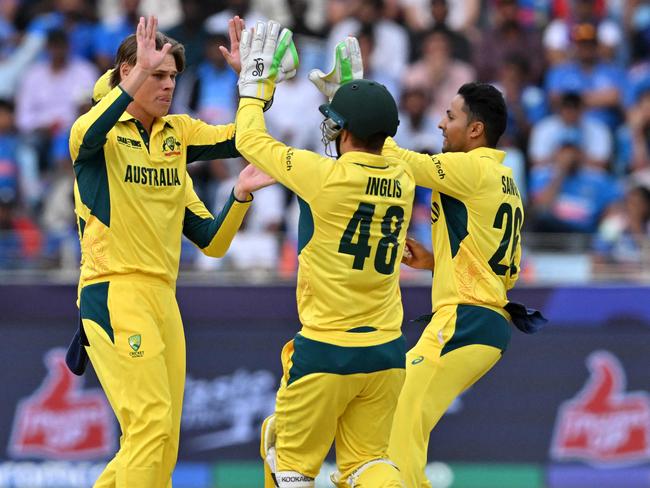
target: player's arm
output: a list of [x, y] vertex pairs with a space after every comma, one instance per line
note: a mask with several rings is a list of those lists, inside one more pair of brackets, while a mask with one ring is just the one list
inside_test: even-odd
[[320, 190], [327, 171], [332, 163], [330, 159], [309, 151], [295, 149], [276, 140], [267, 133], [263, 113], [264, 101], [253, 98], [241, 98], [236, 119], [236, 144], [238, 149], [247, 160], [271, 176], [304, 199], [308, 201], [314, 198]]
[[472, 157], [465, 153], [445, 153], [430, 155], [404, 149], [398, 146], [392, 138], [387, 138], [383, 150], [384, 154], [398, 157], [407, 163], [412, 171], [417, 185], [433, 189], [450, 196], [461, 198], [474, 194], [482, 176], [481, 170]]
[[183, 224], [183, 234], [191, 241], [205, 254], [212, 257], [220, 257], [224, 256], [229, 247], [247, 212], [253, 199], [250, 188], [242, 188], [236, 185], [220, 212], [216, 217], [211, 214], [196, 194], [193, 188], [193, 183], [189, 175], [186, 175], [187, 181], [185, 195], [186, 195], [185, 214]]
[[71, 130], [70, 145], [71, 157], [75, 165], [95, 161], [98, 155], [103, 149], [107, 134], [117, 122], [132, 100], [131, 96], [118, 86], [114, 88], [93, 107], [76, 121]]
[[187, 128], [187, 164], [197, 161], [238, 157], [241, 155], [236, 148], [235, 141], [235, 124], [219, 125], [211, 125], [199, 120], [184, 115], [178, 118]]

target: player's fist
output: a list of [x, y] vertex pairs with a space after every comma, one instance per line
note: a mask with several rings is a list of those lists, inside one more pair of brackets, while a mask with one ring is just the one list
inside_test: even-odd
[[407, 237], [402, 258], [402, 262], [408, 266], [417, 269], [425, 269], [433, 271], [434, 269], [434, 255], [420, 243], [413, 238]]

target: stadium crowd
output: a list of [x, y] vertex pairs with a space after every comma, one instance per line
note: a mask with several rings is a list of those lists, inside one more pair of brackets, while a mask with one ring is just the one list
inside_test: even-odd
[[[503, 91], [509, 110], [508, 127], [500, 142], [527, 206], [526, 232], [580, 234], [598, 262], [633, 266], [641, 260], [650, 228], [650, 0], [94, 0], [3, 0], [0, 4], [0, 269], [30, 266], [78, 267], [78, 245], [73, 206], [72, 165], [68, 150], [69, 126], [90, 106], [94, 81], [111, 66], [118, 43], [135, 29], [139, 14], [156, 13], [162, 31], [186, 45], [187, 68], [177, 82], [173, 109], [216, 124], [233, 122], [237, 103], [236, 76], [227, 66], [218, 46], [227, 44], [227, 20], [236, 13], [250, 22], [272, 18], [293, 29], [302, 64], [298, 76], [279, 89], [266, 119], [271, 134], [291, 145], [323, 152], [318, 105], [324, 101], [305, 76], [311, 68], [328, 69], [334, 44], [349, 34], [358, 37], [365, 65], [365, 77], [381, 81], [399, 101], [401, 122], [396, 139], [401, 146], [423, 152], [440, 152], [442, 140], [437, 124], [457, 89], [465, 82], [478, 80], [495, 84]], [[289, 274], [294, 272], [297, 205], [288, 191], [277, 184], [256, 193], [254, 204], [224, 263], [204, 260], [188, 241], [184, 246], [183, 263], [196, 270], [225, 265], [234, 269], [266, 268]], [[193, 164], [189, 169], [200, 197], [213, 209], [221, 208], [244, 161], [217, 160]], [[418, 188], [410, 233], [422, 242], [430, 243], [430, 204], [428, 191]]]

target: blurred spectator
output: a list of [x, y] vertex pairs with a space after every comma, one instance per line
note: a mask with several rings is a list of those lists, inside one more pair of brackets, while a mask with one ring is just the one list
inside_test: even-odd
[[[82, 57], [90, 61], [94, 59], [95, 55], [96, 26], [92, 20], [94, 12], [92, 3], [81, 0], [53, 0], [53, 11], [43, 14], [34, 20], [35, 26], [45, 25], [50, 29], [60, 30], [65, 32], [69, 41], [69, 45], [73, 56]], [[34, 29], [34, 24], [29, 26]]]
[[73, 181], [74, 180], [73, 167], [68, 148], [69, 130], [54, 139], [50, 153], [53, 169], [49, 179], [43, 203], [43, 207], [40, 218], [40, 224], [45, 233], [43, 255], [52, 263], [56, 263], [59, 267], [69, 269], [78, 267], [80, 252], [74, 208]]
[[[325, 30], [327, 19], [326, 10], [329, 2], [326, 0], [287, 0], [290, 16], [290, 27], [295, 36], [316, 36], [321, 37], [325, 35]], [[296, 41], [296, 46], [300, 49], [302, 44]]]
[[650, 190], [643, 186], [633, 186], [626, 193], [624, 202], [606, 217], [599, 227], [594, 243], [597, 263], [609, 263], [630, 264], [637, 268], [648, 248], [648, 239], [650, 235]]
[[37, 157], [34, 150], [20, 140], [14, 126], [14, 108], [11, 102], [0, 99], [0, 193], [15, 195], [18, 201], [18, 195], [28, 209], [33, 210], [36, 206], [41, 197], [41, 183], [39, 179]]
[[39, 255], [41, 247], [41, 235], [39, 229], [32, 220], [18, 212], [16, 195], [9, 191], [2, 191], [0, 195], [0, 269], [9, 269], [24, 268], [26, 264], [31, 264]]
[[[226, 34], [228, 31], [228, 20], [236, 15], [245, 20], [247, 28], [252, 28], [257, 21], [266, 21], [267, 17], [249, 0], [225, 0], [225, 8], [221, 11], [211, 16], [205, 20], [205, 30], [210, 34], [219, 33]], [[203, 12], [199, 8], [199, 15]], [[182, 42], [182, 39], [177, 39]]]
[[122, 40], [134, 32], [139, 18], [139, 12], [140, 0], [119, 0], [122, 8], [121, 14], [105, 21], [95, 29], [95, 42], [96, 62], [102, 72], [114, 66], [113, 65], [117, 50]]
[[618, 174], [623, 175], [629, 172], [634, 172], [642, 170], [650, 170], [650, 85], [645, 91], [640, 94], [638, 102], [627, 111], [627, 121], [626, 125], [620, 127], [617, 133], [617, 144], [618, 152], [616, 168]]
[[516, 55], [523, 59], [528, 59], [527, 70], [524, 74], [526, 83], [538, 83], [541, 79], [544, 62], [542, 56], [530, 56], [530, 53], [541, 53], [541, 37], [536, 30], [524, 27], [519, 18], [519, 8], [517, 0], [496, 0], [496, 5], [491, 26], [483, 31], [474, 51], [474, 65], [477, 71], [478, 79], [485, 82], [491, 82], [495, 80], [499, 70], [507, 58]]
[[180, 23], [182, 19], [182, 15], [181, 5], [187, 0], [141, 0], [141, 6], [142, 14], [146, 16], [154, 15], [157, 16], [160, 30], [166, 32], [171, 27]]
[[448, 24], [449, 7], [446, 0], [431, 0], [430, 5], [430, 15], [422, 15], [418, 8], [413, 8], [407, 5], [404, 12], [406, 21], [412, 35], [411, 47], [411, 59], [416, 59], [422, 56], [422, 38], [432, 29], [442, 30], [446, 32], [450, 41], [452, 52], [452, 57], [465, 62], [470, 62], [472, 57], [472, 47], [466, 36], [462, 33], [451, 28]]
[[[437, 124], [428, 112], [430, 101], [430, 92], [421, 86], [405, 87], [400, 103], [399, 129], [395, 137], [396, 142], [402, 147], [419, 152], [433, 154], [440, 153], [442, 146], [442, 133]], [[415, 198], [409, 233], [424, 245], [431, 245], [431, 189], [416, 186]]]
[[404, 28], [391, 20], [382, 17], [384, 0], [360, 0], [357, 7], [353, 12], [353, 16], [340, 21], [331, 27], [328, 39], [326, 53], [333, 53], [336, 44], [349, 35], [358, 35], [362, 31], [371, 34], [373, 47], [367, 60], [370, 68], [375, 75], [397, 81], [401, 77], [409, 56], [409, 41], [407, 32]]
[[34, 25], [21, 38], [14, 29], [9, 18], [2, 16], [0, 20], [0, 99], [12, 99], [15, 95], [16, 87], [26, 68], [39, 54], [45, 44], [46, 26], [42, 24]]
[[[277, 184], [256, 191], [254, 195], [254, 202], [247, 214], [241, 227], [235, 236], [226, 256], [226, 260], [206, 259], [202, 253], [197, 256], [197, 266], [203, 270], [221, 269], [227, 261], [231, 268], [238, 270], [273, 270], [277, 268], [280, 245], [278, 233], [283, 222], [286, 196], [284, 187]], [[227, 178], [219, 185], [213, 198], [214, 207], [217, 211], [222, 208], [231, 193], [236, 177], [232, 176]], [[230, 174], [236, 175], [244, 165], [244, 161], [241, 159], [234, 165]]]
[[595, 27], [591, 24], [580, 24], [573, 27], [572, 36], [574, 41], [575, 59], [555, 66], [548, 71], [545, 82], [546, 90], [550, 97], [552, 104], [556, 105], [564, 92], [576, 92], [581, 94], [589, 115], [597, 118], [608, 125], [611, 130], [615, 129], [620, 120], [619, 112], [622, 100], [622, 96], [625, 86], [625, 72], [612, 63], [601, 61], [598, 54]]
[[91, 93], [98, 73], [95, 67], [85, 60], [71, 57], [68, 48], [68, 38], [64, 31], [56, 30], [48, 32], [47, 44], [48, 60], [36, 63], [29, 67], [22, 81], [16, 100], [16, 122], [19, 130], [28, 136], [30, 141], [38, 148], [40, 170], [47, 170], [49, 144], [52, 137], [69, 128], [77, 115], [77, 103]]
[[628, 77], [628, 87], [625, 99], [625, 106], [629, 107], [636, 102], [640, 94], [640, 92], [650, 88], [650, 1], [647, 0], [643, 2], [633, 2], [637, 5], [630, 7], [630, 16], [631, 60], [627, 75]]
[[605, 168], [612, 154], [612, 139], [609, 131], [605, 125], [597, 120], [586, 117], [584, 113], [582, 97], [576, 93], [569, 92], [562, 95], [557, 114], [548, 116], [533, 126], [530, 139], [529, 154], [534, 166], [540, 166], [553, 163], [557, 158], [557, 152], [562, 149], [562, 143], [570, 138], [576, 142], [588, 164], [594, 167]]
[[[289, 145], [318, 152], [322, 152], [325, 148], [321, 142], [321, 134], [320, 127], [323, 117], [318, 110], [319, 105], [324, 102], [321, 94], [305, 76], [301, 77], [298, 76], [286, 82], [286, 90], [277, 90], [274, 97], [273, 109], [265, 113], [265, 117], [269, 133], [274, 137]], [[287, 117], [287, 114], [296, 114], [299, 118], [299, 123], [292, 117]]]
[[[204, 11], [200, 0], [184, 0], [182, 3], [183, 17], [181, 22], [177, 25], [171, 28], [166, 32], [169, 36], [183, 44], [185, 48], [186, 66], [186, 70], [190, 71], [198, 66], [204, 60], [204, 47], [208, 37], [208, 33], [204, 25], [205, 19]], [[227, 31], [227, 19], [225, 26], [221, 25], [217, 28], [211, 28], [211, 33], [224, 35]]]
[[499, 71], [499, 76], [496, 84], [503, 93], [508, 109], [508, 119], [505, 135], [510, 140], [511, 144], [523, 151], [527, 150], [529, 134], [532, 126], [540, 121], [547, 113], [546, 99], [543, 90], [527, 81], [526, 74], [528, 70], [527, 58], [516, 55], [512, 55], [504, 59]]
[[371, 26], [363, 26], [356, 36], [359, 43], [360, 51], [362, 55], [364, 71], [364, 78], [374, 80], [386, 86], [388, 90], [395, 98], [398, 102], [401, 95], [401, 88], [400, 79], [390, 76], [385, 70], [377, 69], [378, 67], [372, 63], [372, 53], [376, 51], [376, 45], [375, 32]]
[[539, 232], [571, 232], [590, 233], [595, 232], [601, 219], [606, 213], [622, 196], [622, 190], [616, 180], [601, 168], [590, 166], [586, 161], [576, 137], [569, 132], [564, 135], [560, 149], [556, 152], [553, 164], [532, 169], [530, 177], [530, 189], [533, 206], [533, 229]]
[[[473, 35], [479, 18], [481, 4], [480, 0], [446, 0], [445, 24], [453, 31], [460, 32], [469, 36]], [[399, 0], [405, 12], [405, 17], [408, 27], [412, 30], [428, 30], [435, 26], [432, 23], [435, 17], [434, 6], [435, 0]]]
[[475, 72], [472, 66], [459, 60], [452, 59], [449, 39], [445, 31], [436, 29], [428, 33], [423, 42], [423, 58], [407, 68], [403, 78], [403, 84], [407, 86], [421, 86], [427, 89], [433, 100], [430, 110], [431, 117], [438, 122], [446, 112], [448, 103], [455, 95], [460, 86], [475, 79]]
[[633, 63], [641, 59], [650, 59], [650, 2], [641, 0], [629, 2], [629, 25], [631, 41], [631, 59]]
[[546, 53], [547, 60], [551, 65], [567, 61], [571, 40], [571, 32], [577, 25], [589, 23], [596, 26], [595, 39], [600, 46], [603, 59], [612, 61], [623, 41], [623, 33], [621, 28], [615, 21], [603, 18], [603, 5], [594, 0], [571, 0], [567, 6], [562, 6], [559, 17], [549, 23], [544, 33], [543, 43]]
[[236, 88], [238, 77], [227, 64], [219, 49], [219, 45], [227, 45], [227, 38], [221, 34], [214, 34], [206, 37], [204, 59], [198, 66], [187, 71], [179, 81], [174, 103], [176, 113], [190, 113], [210, 124], [225, 124], [233, 121], [236, 112], [237, 92]]
[[395, 137], [396, 142], [402, 147], [419, 152], [425, 152], [431, 154], [440, 153], [442, 146], [442, 134], [437, 123], [428, 112], [431, 99], [430, 92], [422, 86], [409, 86], [404, 89], [400, 103], [400, 111], [399, 118], [400, 122], [399, 129]]

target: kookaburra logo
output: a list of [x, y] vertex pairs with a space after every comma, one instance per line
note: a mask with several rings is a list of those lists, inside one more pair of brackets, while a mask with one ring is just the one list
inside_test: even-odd
[[256, 58], [254, 59], [255, 65], [255, 69], [252, 74], [254, 76], [262, 76], [264, 70], [264, 66], [263, 59], [261, 58]]

